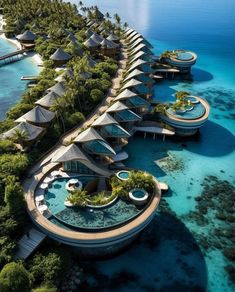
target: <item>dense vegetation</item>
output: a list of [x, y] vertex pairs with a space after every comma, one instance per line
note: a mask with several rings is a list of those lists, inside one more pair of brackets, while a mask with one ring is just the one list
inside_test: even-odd
[[[23, 153], [19, 151], [14, 142], [22, 144], [23, 138], [22, 133], [16, 133], [13, 140], [0, 140], [0, 279], [0, 291], [29, 291], [36, 287], [40, 287], [32, 291], [56, 291], [60, 281], [69, 264], [68, 261], [72, 256], [50, 246], [42, 252], [37, 253], [29, 262], [23, 263], [12, 262], [17, 240], [27, 229], [28, 217], [25, 210], [24, 193], [20, 183], [23, 178], [28, 167], [45, 152], [56, 143], [62, 134], [80, 123], [98, 104], [105, 96], [111, 85], [111, 80], [117, 70], [117, 61], [103, 56], [99, 54], [96, 66], [92, 67], [89, 64], [90, 56], [82, 44], [86, 38], [86, 19], [79, 14], [76, 5], [56, 0], [0, 0], [0, 7], [4, 8], [4, 17], [6, 24], [4, 28], [7, 37], [12, 37], [29, 29], [37, 35], [35, 50], [43, 57], [44, 67], [38, 78], [36, 86], [26, 91], [19, 102], [7, 112], [5, 120], [0, 122], [0, 134], [16, 126], [14, 120], [18, 118], [33, 108], [36, 101], [45, 95], [45, 91], [56, 83], [55, 79], [61, 72], [56, 72], [53, 62], [49, 60], [50, 55], [60, 47], [73, 56], [67, 65], [73, 72], [73, 76], [64, 80], [65, 94], [49, 109], [56, 112], [56, 118], [53, 124], [48, 128], [43, 138], [33, 147]], [[108, 12], [102, 23], [105, 29], [117, 34], [121, 33], [120, 18], [117, 14], [113, 23]], [[98, 11], [97, 7], [87, 8], [80, 3], [81, 11], [86, 12], [88, 17], [97, 21]], [[77, 38], [76, 47], [71, 40], [71, 34]]]

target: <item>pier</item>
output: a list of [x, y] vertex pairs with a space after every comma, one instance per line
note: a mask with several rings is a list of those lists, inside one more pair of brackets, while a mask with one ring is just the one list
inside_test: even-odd
[[8, 64], [19, 60], [21, 55], [27, 51], [27, 49], [20, 49], [22, 50], [18, 50], [14, 52], [1, 56], [0, 57], [0, 64]]
[[30, 81], [34, 81], [38, 79], [38, 76], [34, 76], [26, 75], [27, 76], [23, 76], [22, 75], [21, 80], [23, 80], [26, 81], [24, 80]]
[[171, 136], [175, 135], [175, 132], [172, 130], [167, 129], [159, 126], [151, 125], [145, 125], [141, 126], [137, 126], [132, 129], [136, 132], [143, 132], [144, 134], [144, 138], [146, 138], [146, 134], [149, 133], [153, 134], [153, 139], [155, 140], [157, 135], [159, 135], [163, 136], [163, 141], [165, 141], [165, 137], [167, 136]]

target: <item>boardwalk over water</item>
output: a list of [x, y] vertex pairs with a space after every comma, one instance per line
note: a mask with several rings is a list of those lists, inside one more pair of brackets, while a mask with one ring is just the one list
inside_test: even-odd
[[14, 52], [6, 54], [7, 55], [0, 56], [0, 63], [6, 64], [17, 61], [18, 60], [20, 55], [21, 55], [27, 51], [27, 49], [20, 49], [22, 50], [18, 50]]

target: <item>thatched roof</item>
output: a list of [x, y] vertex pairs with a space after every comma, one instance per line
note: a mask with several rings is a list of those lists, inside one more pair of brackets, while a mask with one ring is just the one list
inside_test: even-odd
[[51, 91], [50, 92], [40, 99], [35, 102], [35, 104], [45, 107], [49, 108], [55, 104], [56, 99], [60, 98], [59, 97], [55, 92]]
[[46, 90], [46, 92], [50, 92], [51, 91], [55, 92], [58, 96], [62, 96], [65, 92], [66, 90], [64, 84], [64, 82], [59, 82], [57, 83], [53, 86]]
[[96, 33], [94, 33], [91, 37], [92, 40], [100, 44], [104, 39], [102, 36]]
[[126, 105], [119, 101], [116, 102], [108, 108], [106, 112], [116, 112], [128, 109], [128, 107]]
[[106, 48], [109, 49], [114, 49], [118, 47], [118, 45], [112, 41], [110, 41], [107, 39], [103, 39], [102, 43], [101, 41], [101, 46]]
[[94, 31], [89, 28], [86, 30], [86, 35], [89, 39], [94, 33]]
[[40, 106], [37, 106], [31, 110], [16, 120], [16, 122], [23, 122], [25, 121], [34, 123], [38, 124], [42, 124], [51, 122], [54, 118], [55, 117], [55, 113], [45, 109], [44, 108]]
[[23, 34], [18, 35], [16, 38], [21, 41], [34, 41], [36, 39], [36, 35], [31, 31], [30, 30], [26, 30]]
[[99, 47], [100, 45], [100, 43], [96, 41], [91, 37], [83, 43], [86, 47], [90, 48], [95, 47]]
[[75, 139], [74, 141], [77, 142], [84, 143], [95, 140], [104, 140], [102, 136], [94, 129], [93, 128], [89, 128], [79, 134]]
[[73, 73], [72, 69], [66, 69], [64, 72], [54, 79], [54, 80], [58, 82], [62, 82], [67, 78], [65, 77], [69, 78], [73, 78], [74, 77], [74, 73]]
[[56, 61], [66, 61], [72, 58], [72, 56], [64, 51], [62, 48], [58, 48], [50, 57], [51, 60]]
[[114, 124], [118, 124], [118, 122], [111, 116], [107, 113], [105, 113], [103, 114], [93, 122], [92, 126], [102, 126]]
[[137, 94], [133, 92], [128, 89], [126, 89], [120, 93], [116, 98], [115, 96], [115, 100], [119, 100], [126, 99], [133, 97], [138, 95]]
[[68, 146], [62, 146], [57, 150], [52, 158], [51, 162], [64, 162], [76, 160], [89, 162], [89, 159], [77, 145], [73, 144], [72, 144]]
[[19, 131], [23, 133], [25, 133], [25, 141], [32, 141], [36, 139], [45, 129], [31, 124], [26, 122], [21, 122], [21, 123], [15, 126], [15, 127], [4, 133], [0, 136], [1, 139], [6, 139], [13, 138], [15, 135], [17, 131]]
[[107, 37], [108, 40], [113, 41], [118, 41], [119, 39], [119, 37], [118, 37], [112, 33]]
[[88, 65], [91, 67], [95, 67], [97, 63], [91, 58], [89, 57], [87, 57]]

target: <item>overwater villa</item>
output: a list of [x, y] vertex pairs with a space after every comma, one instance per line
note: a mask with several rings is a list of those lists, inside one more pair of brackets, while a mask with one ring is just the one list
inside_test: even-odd
[[[154, 64], [151, 44], [135, 30], [129, 28], [121, 35], [116, 36], [115, 31], [107, 33], [102, 25], [103, 14], [98, 11], [94, 10], [99, 20], [87, 19], [86, 40], [82, 43], [93, 57], [86, 57], [88, 65], [93, 68], [100, 61], [100, 57], [107, 56], [118, 60], [118, 70], [111, 89], [102, 104], [97, 107], [94, 112], [72, 130], [65, 135], [43, 160], [36, 173], [31, 173], [30, 177], [25, 180], [24, 187], [29, 215], [34, 223], [48, 236], [62, 243], [78, 247], [81, 253], [90, 254], [108, 254], [121, 249], [135, 238], [153, 219], [161, 197], [161, 189], [163, 185], [150, 175], [146, 173], [126, 169], [124, 162], [129, 157], [124, 148], [128, 143], [128, 139], [137, 132], [150, 133], [154, 136], [158, 135], [165, 136], [192, 134], [206, 121], [209, 113], [209, 106], [202, 98], [188, 96], [187, 110], [183, 113], [173, 107], [167, 108], [157, 116], [160, 122], [146, 120], [147, 113], [149, 117], [152, 109], [151, 100], [153, 85]], [[36, 106], [31, 110], [15, 121], [20, 124], [15, 129], [26, 127], [29, 141], [35, 141], [44, 131], [45, 127], [49, 127], [57, 114], [49, 110], [59, 98], [66, 94], [66, 80], [75, 78], [73, 70], [67, 69], [55, 78], [56, 84], [45, 91], [43, 96], [35, 102]], [[56, 66], [65, 65], [73, 57], [59, 47], [50, 58]], [[141, 186], [137, 188], [125, 189], [124, 181], [135, 181], [136, 177], [140, 178]], [[92, 77], [91, 73], [85, 70], [78, 73], [85, 81]], [[15, 128], [3, 134], [2, 139], [14, 135]], [[77, 40], [74, 35], [69, 35], [70, 41], [76, 44]], [[150, 183], [150, 188], [145, 188], [145, 179]], [[99, 204], [96, 200], [97, 196], [103, 197]]]

